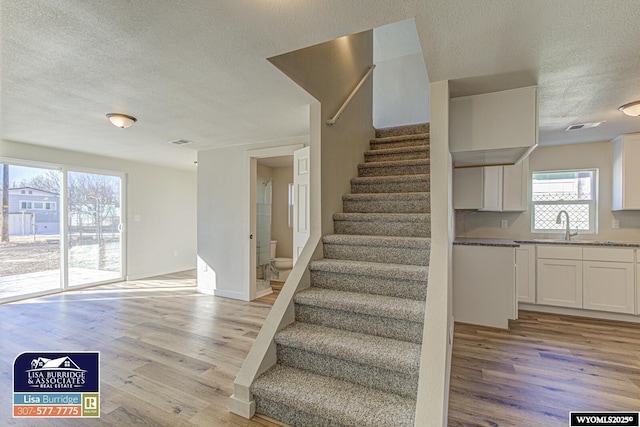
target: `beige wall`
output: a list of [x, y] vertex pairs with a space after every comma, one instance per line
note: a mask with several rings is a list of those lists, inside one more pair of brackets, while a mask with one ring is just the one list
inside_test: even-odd
[[[39, 162], [50, 164], [126, 173], [126, 188], [127, 216], [124, 220], [127, 232], [127, 278], [135, 279], [195, 268], [196, 260], [196, 171], [186, 171], [119, 159], [2, 140], [0, 144], [0, 156], [8, 159]], [[133, 222], [134, 215], [140, 215], [141, 222]]]
[[[576, 239], [593, 240], [640, 241], [640, 211], [612, 212], [612, 146], [610, 141], [547, 147], [538, 147], [530, 156], [530, 172], [553, 170], [599, 168], [598, 203], [598, 234], [579, 234]], [[456, 215], [456, 237], [484, 237], [514, 239], [512, 238], [559, 238], [561, 233], [531, 233], [531, 201], [527, 212], [513, 213], [458, 211]], [[619, 219], [620, 229], [612, 229], [612, 219]], [[502, 219], [508, 220], [509, 228], [501, 229], [500, 225]]]
[[350, 179], [357, 176], [357, 164], [363, 161], [363, 153], [368, 149], [369, 141], [374, 135], [372, 112], [372, 79], [367, 80], [345, 111], [341, 119], [331, 128], [323, 123], [335, 114], [373, 62], [373, 31], [369, 30], [358, 34], [348, 36], [271, 58], [270, 61], [321, 103], [321, 118], [322, 122], [320, 156], [321, 160], [321, 220], [322, 234], [328, 234], [333, 232], [332, 214], [342, 211], [342, 195], [350, 192]]
[[293, 228], [288, 226], [288, 184], [293, 182], [293, 166], [289, 167], [272, 167], [273, 185], [272, 216], [272, 232], [271, 230], [272, 240], [278, 240], [276, 257], [293, 258]]

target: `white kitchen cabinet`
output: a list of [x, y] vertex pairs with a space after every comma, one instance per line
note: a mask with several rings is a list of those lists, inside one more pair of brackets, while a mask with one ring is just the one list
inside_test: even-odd
[[617, 262], [583, 261], [583, 308], [597, 310], [621, 313], [635, 314], [635, 288], [634, 263]]
[[450, 99], [449, 118], [449, 131], [450, 151], [455, 167], [466, 166], [479, 166], [515, 163], [534, 148], [538, 143], [538, 100], [536, 87], [526, 87], [501, 91], [454, 98]]
[[458, 168], [453, 170], [453, 197], [454, 209], [474, 209], [484, 211], [526, 211], [528, 203], [529, 159], [526, 158], [516, 165], [463, 168]]
[[515, 247], [474, 246], [470, 245], [453, 245], [453, 312], [456, 322], [475, 324], [504, 329], [508, 328], [508, 319], [517, 319], [516, 287], [515, 280]]
[[546, 259], [538, 258], [536, 274], [537, 280], [537, 302], [540, 304], [576, 308], [582, 308], [582, 280], [583, 276], [582, 261], [559, 259]]
[[516, 282], [518, 302], [536, 304], [536, 281], [535, 268], [536, 264], [535, 245], [521, 245], [515, 250], [516, 266]]
[[640, 133], [621, 135], [613, 140], [613, 185], [612, 210], [616, 211], [621, 210], [640, 210], [640, 193], [637, 189], [637, 186], [640, 181], [640, 169], [637, 164], [640, 164]]
[[484, 168], [480, 167], [475, 167], [471, 168], [462, 168], [453, 170], [453, 201], [454, 209], [481, 209], [483, 206], [483, 196]]

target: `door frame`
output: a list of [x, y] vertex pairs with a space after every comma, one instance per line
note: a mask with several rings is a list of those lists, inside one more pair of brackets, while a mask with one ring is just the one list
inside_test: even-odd
[[256, 185], [257, 173], [257, 163], [258, 159], [291, 155], [297, 150], [303, 148], [308, 144], [298, 144], [272, 147], [268, 148], [248, 150], [246, 152], [245, 162], [249, 179], [249, 184], [247, 202], [248, 221], [245, 234], [247, 237], [245, 247], [245, 258], [248, 262], [249, 273], [248, 278], [248, 301], [256, 299], [256, 241], [255, 237], [256, 225], [256, 208], [255, 204], [257, 191]]

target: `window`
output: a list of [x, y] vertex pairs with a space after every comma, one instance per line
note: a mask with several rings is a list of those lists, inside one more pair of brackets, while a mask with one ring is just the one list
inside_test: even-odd
[[20, 203], [21, 209], [32, 209], [32, 202], [25, 201], [21, 201]]
[[43, 203], [41, 202], [34, 202], [33, 207], [34, 205], [34, 209], [43, 209]]
[[45, 205], [45, 209], [48, 210], [55, 210], [56, 208], [56, 203], [54, 202], [46, 202]]
[[571, 230], [578, 230], [583, 233], [597, 233], [597, 168], [588, 170], [534, 172], [532, 178], [532, 202], [533, 206], [532, 225], [532, 232], [563, 232], [566, 226], [563, 214], [561, 223], [557, 224], [558, 213], [562, 210], [568, 212]]

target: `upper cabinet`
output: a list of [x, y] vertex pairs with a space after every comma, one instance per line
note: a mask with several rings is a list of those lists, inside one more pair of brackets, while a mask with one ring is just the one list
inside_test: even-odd
[[613, 140], [613, 191], [612, 210], [640, 210], [640, 191], [638, 191], [637, 186], [640, 181], [640, 133], [622, 135]]
[[453, 169], [453, 201], [454, 209], [473, 209], [485, 211], [527, 211], [528, 197], [529, 159], [525, 158], [521, 162], [511, 166], [472, 167]]
[[503, 91], [453, 98], [450, 102], [450, 149], [455, 167], [470, 166], [481, 166], [514, 164], [528, 155], [538, 144], [538, 110], [537, 87], [533, 86]]

